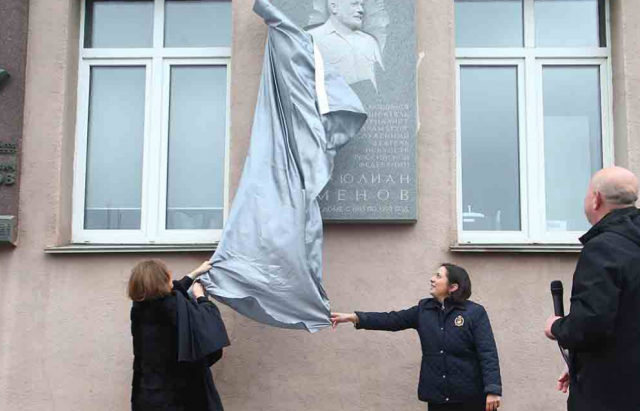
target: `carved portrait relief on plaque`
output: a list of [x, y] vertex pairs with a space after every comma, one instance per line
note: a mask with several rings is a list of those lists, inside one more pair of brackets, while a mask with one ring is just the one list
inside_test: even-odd
[[310, 17], [308, 31], [313, 37], [323, 56], [326, 65], [336, 70], [344, 77], [348, 84], [353, 84], [363, 81], [370, 80], [377, 91], [377, 85], [375, 69], [378, 64], [384, 71], [384, 63], [383, 58], [386, 42], [389, 19], [383, 0], [372, 1], [356, 0], [313, 0], [313, 10]]

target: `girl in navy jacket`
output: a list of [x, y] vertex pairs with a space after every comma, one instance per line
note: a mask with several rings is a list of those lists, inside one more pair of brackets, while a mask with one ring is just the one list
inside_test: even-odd
[[331, 313], [331, 319], [334, 329], [339, 323], [352, 322], [357, 329], [396, 331], [416, 329], [420, 337], [422, 352], [422, 360], [418, 392], [419, 399], [429, 403], [429, 411], [495, 411], [500, 405], [502, 392], [498, 353], [488, 316], [483, 306], [468, 300], [471, 295], [471, 283], [468, 273], [461, 267], [451, 264], [443, 264], [431, 278], [430, 294], [433, 298], [422, 299], [415, 307], [404, 310], [385, 313], [357, 311], [351, 314]]

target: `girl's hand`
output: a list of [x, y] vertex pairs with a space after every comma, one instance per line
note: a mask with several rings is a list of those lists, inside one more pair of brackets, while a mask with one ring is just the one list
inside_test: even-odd
[[331, 315], [330, 319], [332, 324], [332, 328], [335, 329], [337, 328], [338, 324], [348, 322], [356, 323], [358, 322], [358, 318], [356, 314], [354, 313], [350, 314], [342, 313], [336, 313], [332, 312]]
[[501, 403], [501, 397], [497, 395], [493, 394], [488, 394], [486, 400], [486, 411], [495, 411], [500, 407]]
[[212, 269], [212, 265], [210, 261], [204, 261], [199, 267], [192, 271], [189, 275], [192, 279], [196, 279], [196, 278]]

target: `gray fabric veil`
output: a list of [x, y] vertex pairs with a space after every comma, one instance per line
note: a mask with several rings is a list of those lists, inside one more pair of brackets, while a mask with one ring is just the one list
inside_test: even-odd
[[330, 179], [337, 150], [355, 136], [366, 120], [366, 115], [359, 99], [339, 75], [324, 71], [321, 57], [314, 46], [311, 36], [297, 27], [267, 0], [255, 0], [254, 11], [264, 19], [269, 28], [258, 100], [254, 118], [250, 147], [237, 193], [218, 248], [212, 258], [213, 269], [200, 278], [208, 294], [242, 314], [259, 322], [282, 328], [303, 329], [314, 332], [330, 325], [330, 304], [322, 283], [322, 251], [323, 227], [317, 197]]

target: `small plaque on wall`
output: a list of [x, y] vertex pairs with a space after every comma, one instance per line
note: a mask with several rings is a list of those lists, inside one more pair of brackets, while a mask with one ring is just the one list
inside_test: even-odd
[[17, 220], [15, 216], [0, 216], [0, 244], [8, 244], [15, 245], [17, 240]]

